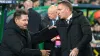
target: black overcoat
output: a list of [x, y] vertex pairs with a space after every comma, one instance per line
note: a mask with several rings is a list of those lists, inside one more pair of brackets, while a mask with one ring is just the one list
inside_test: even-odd
[[[52, 26], [52, 20], [49, 18], [47, 14], [46, 15], [42, 21], [42, 27], [45, 28], [49, 26]], [[50, 50], [54, 48], [54, 42], [50, 41], [52, 40], [48, 40], [44, 42], [44, 49], [46, 49]]]
[[[52, 30], [50, 30], [47, 28], [46, 28], [39, 32], [34, 34], [30, 33], [29, 31], [20, 29], [14, 22], [12, 19], [7, 25], [4, 31], [4, 33], [1, 45], [0, 50], [0, 56], [41, 56], [41, 53], [39, 49], [32, 49], [32, 44], [37, 44], [41, 42], [47, 40], [52, 38], [50, 37], [53, 37], [57, 35], [56, 33], [53, 33], [53, 35], [50, 35], [50, 32], [52, 32]], [[53, 29], [53, 32], [55, 30], [56, 32], [56, 29]]]
[[82, 15], [84, 14], [80, 11], [73, 11], [72, 15], [73, 13], [73, 15], [69, 22], [69, 24], [67, 24], [66, 20], [61, 20], [61, 19], [57, 21], [56, 25], [58, 29], [59, 34], [61, 38], [61, 44], [62, 52], [62, 56], [69, 56], [69, 54], [73, 48], [78, 48], [79, 49], [79, 53], [78, 56], [91, 56], [92, 53], [91, 52], [90, 42], [92, 38], [92, 33], [90, 27], [90, 25], [88, 19], [86, 19], [86, 17]]

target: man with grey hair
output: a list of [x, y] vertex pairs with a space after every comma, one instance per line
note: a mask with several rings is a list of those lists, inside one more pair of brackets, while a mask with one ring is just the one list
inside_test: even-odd
[[[42, 21], [42, 25], [44, 28], [48, 26], [54, 26], [57, 20], [58, 20], [57, 7], [56, 5], [51, 5], [48, 9], [48, 10], [47, 14]], [[55, 56], [54, 52], [55, 44], [56, 37], [55, 37], [50, 40], [45, 41], [44, 44], [44, 49], [52, 50], [50, 55], [53, 56]]]

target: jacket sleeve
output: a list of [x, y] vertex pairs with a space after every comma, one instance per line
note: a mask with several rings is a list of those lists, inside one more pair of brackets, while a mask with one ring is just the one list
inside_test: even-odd
[[48, 40], [58, 35], [58, 32], [56, 28], [51, 29], [45, 28], [40, 31], [34, 34], [31, 34], [32, 38], [32, 43], [35, 44]]
[[[42, 56], [42, 52], [41, 54], [40, 50], [36, 49], [25, 48], [25, 47], [20, 38], [17, 34], [14, 33], [14, 31], [11, 31], [11, 29], [10, 32], [13, 32], [11, 33], [5, 33], [3, 38], [3, 42], [7, 47], [7, 48], [11, 50], [12, 53], [13, 51], [13, 54], [20, 56]], [[9, 31], [7, 31], [5, 32], [9, 32]]]
[[81, 27], [83, 34], [82, 40], [81, 40], [77, 46], [77, 47], [79, 50], [83, 50], [85, 48], [83, 47], [89, 45], [89, 44], [92, 39], [92, 34], [89, 22], [87, 19], [87, 17], [86, 19], [83, 15], [79, 20], [79, 23]]

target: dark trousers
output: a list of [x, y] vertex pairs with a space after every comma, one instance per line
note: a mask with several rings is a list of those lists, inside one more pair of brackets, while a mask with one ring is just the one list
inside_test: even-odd
[[55, 48], [51, 50], [50, 56], [61, 56], [61, 48]]

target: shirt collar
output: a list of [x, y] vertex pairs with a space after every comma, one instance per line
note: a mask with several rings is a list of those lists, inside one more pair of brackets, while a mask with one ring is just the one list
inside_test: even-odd
[[69, 18], [72, 18], [72, 14], [66, 19], [66, 21], [71, 19]]
[[57, 20], [60, 18], [57, 16], [56, 19]]

